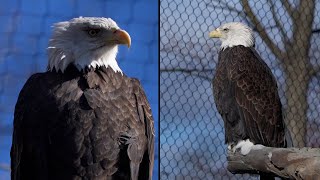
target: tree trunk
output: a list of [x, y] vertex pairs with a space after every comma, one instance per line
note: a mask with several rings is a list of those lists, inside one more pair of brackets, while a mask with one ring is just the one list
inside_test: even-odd
[[[307, 70], [308, 68], [303, 65], [304, 62], [301, 58], [299, 65], [289, 65], [285, 66], [285, 71], [287, 76], [286, 81], [285, 95], [287, 100], [287, 104], [284, 115], [285, 117], [285, 122], [291, 135], [294, 148], [295, 147], [304, 147], [306, 143], [305, 142], [307, 116], [308, 105], [307, 100], [308, 83], [310, 78], [309, 73]], [[300, 60], [294, 60], [290, 60], [296, 62]]]
[[293, 10], [291, 16], [293, 24], [293, 35], [291, 39], [285, 43], [285, 51], [286, 49], [285, 57], [281, 59], [283, 63], [285, 74], [287, 74], [285, 95], [287, 100], [287, 106], [285, 112], [285, 121], [291, 134], [292, 139], [294, 147], [304, 147], [306, 143], [305, 142], [307, 115], [308, 104], [307, 99], [308, 86], [311, 76], [310, 77], [311, 66], [308, 53], [310, 46], [310, 41], [312, 33], [312, 24], [314, 17], [315, 1], [313, 0], [307, 1], [300, 1], [298, 8]]

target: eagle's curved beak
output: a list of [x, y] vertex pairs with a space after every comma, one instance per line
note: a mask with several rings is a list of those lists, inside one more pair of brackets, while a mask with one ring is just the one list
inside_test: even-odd
[[129, 49], [131, 45], [131, 38], [129, 34], [124, 30], [119, 29], [115, 31], [114, 34], [116, 39], [119, 44], [124, 44], [128, 46]]
[[209, 35], [210, 38], [218, 38], [222, 37], [222, 34], [220, 30], [216, 29], [216, 30], [210, 32]]

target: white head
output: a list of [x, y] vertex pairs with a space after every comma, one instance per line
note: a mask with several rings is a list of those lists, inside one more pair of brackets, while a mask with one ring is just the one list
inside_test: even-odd
[[210, 31], [209, 37], [214, 38], [218, 38], [222, 41], [221, 48], [222, 50], [228, 47], [239, 46], [237, 45], [242, 45], [246, 47], [250, 47], [254, 46], [254, 39], [252, 30], [246, 25], [239, 22], [230, 22], [232, 23], [228, 23], [224, 24], [215, 30], [211, 32]]
[[49, 41], [48, 54], [49, 58], [48, 69], [52, 71], [53, 69], [64, 71], [71, 62], [80, 70], [84, 69], [86, 67], [91, 67], [96, 68], [102, 66], [111, 67], [116, 72], [122, 72], [116, 61], [116, 57], [118, 50], [118, 45], [121, 44], [131, 45], [131, 40], [129, 34], [125, 31], [120, 29], [112, 19], [108, 18], [85, 17], [73, 18], [69, 21], [61, 22], [54, 24], [54, 28], [52, 37]]

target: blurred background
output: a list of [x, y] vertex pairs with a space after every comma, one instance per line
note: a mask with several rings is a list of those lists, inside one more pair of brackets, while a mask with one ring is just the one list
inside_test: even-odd
[[200, 0], [161, 0], [160, 7], [160, 175], [161, 179], [258, 179], [258, 176], [240, 175], [233, 175], [227, 171], [226, 150], [223, 122], [215, 107], [213, 97], [211, 81], [215, 73], [215, 68], [217, 63], [220, 44], [219, 40], [209, 39], [208, 33], [226, 22], [240, 21], [248, 25], [254, 30], [256, 49], [271, 69], [277, 80], [286, 123], [293, 138], [293, 144], [297, 147], [320, 147], [320, 0]]
[[[47, 57], [46, 50], [49, 38], [52, 32], [51, 25], [56, 22], [68, 20], [75, 17], [84, 16], [88, 16], [109, 17], [116, 21], [119, 26], [130, 34], [132, 39], [132, 45], [130, 49], [124, 46], [120, 46], [117, 58], [120, 67], [129, 77], [137, 77], [141, 82], [151, 105], [156, 127], [156, 135], [158, 135], [158, 51], [158, 1], [154, 0], [107, 0], [11, 0], [9, 1], [1, 1], [0, 12], [0, 180], [5, 180], [10, 179], [10, 154], [13, 115], [15, 104], [19, 93], [22, 87], [30, 75], [37, 72], [45, 72], [47, 64]], [[158, 179], [158, 140], [156, 140], [156, 152], [154, 174], [154, 179]]]

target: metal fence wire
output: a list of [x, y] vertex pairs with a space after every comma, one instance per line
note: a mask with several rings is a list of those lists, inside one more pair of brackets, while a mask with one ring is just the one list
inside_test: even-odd
[[320, 0], [296, 1], [282, 0], [278, 1], [274, 0], [220, 0], [162, 0], [160, 4], [160, 151], [160, 179], [257, 179], [257, 176], [243, 175], [234, 175], [227, 171], [226, 148], [224, 141], [224, 132], [223, 121], [216, 109], [213, 98], [211, 81], [215, 73], [215, 67], [217, 63], [220, 44], [218, 40], [209, 39], [208, 33], [212, 30], [227, 22], [239, 21], [249, 25], [254, 31], [256, 49], [260, 55], [271, 69], [277, 80], [283, 109], [284, 118], [293, 139], [294, 147], [320, 147], [320, 45], [320, 13]]

